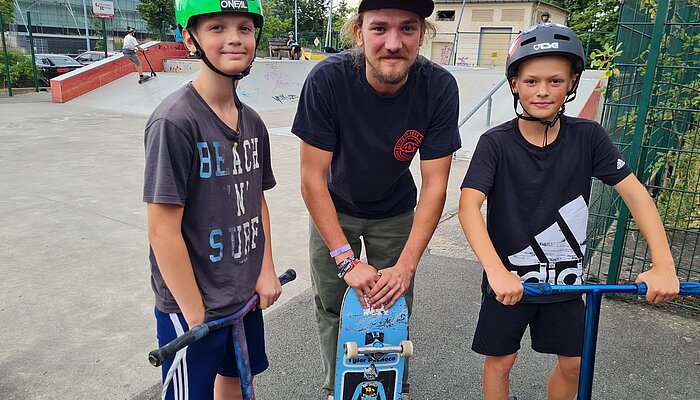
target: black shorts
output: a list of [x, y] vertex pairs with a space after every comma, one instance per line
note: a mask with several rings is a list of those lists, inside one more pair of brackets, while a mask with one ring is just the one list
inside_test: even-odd
[[581, 356], [583, 339], [585, 315], [585, 307], [582, 298], [562, 302], [550, 303], [520, 303], [510, 306], [506, 306], [491, 297], [483, 296], [479, 318], [471, 349], [480, 354], [490, 356], [502, 356], [516, 353], [520, 348], [520, 343], [526, 328], [529, 324], [533, 350], [542, 353], [554, 354], [564, 356]]

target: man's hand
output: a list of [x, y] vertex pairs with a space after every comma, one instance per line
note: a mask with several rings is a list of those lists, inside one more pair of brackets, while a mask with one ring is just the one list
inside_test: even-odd
[[409, 288], [413, 273], [407, 268], [397, 265], [383, 269], [377, 273], [379, 279], [369, 293], [370, 303], [373, 308], [380, 308], [382, 305], [389, 309], [399, 299], [401, 295], [405, 294]]
[[262, 268], [255, 287], [255, 291], [260, 297], [258, 308], [263, 309], [263, 310], [271, 306], [278, 299], [282, 292], [282, 288], [278, 278], [275, 273], [273, 268]]
[[675, 272], [675, 268], [668, 268], [664, 270], [656, 269], [653, 268], [638, 275], [636, 282], [644, 282], [647, 286], [646, 300], [651, 303], [658, 304], [675, 299], [679, 293], [680, 285], [679, 280]]
[[490, 274], [487, 273], [487, 280], [496, 295], [496, 300], [505, 305], [513, 305], [520, 301], [523, 295], [523, 286], [518, 276], [503, 268], [494, 271]]
[[368, 306], [365, 301], [365, 296], [369, 294], [372, 288], [375, 284], [378, 278], [378, 274], [375, 268], [367, 263], [359, 262], [353, 269], [344, 276], [344, 280], [350, 287], [354, 288], [359, 298], [360, 302], [365, 309]]

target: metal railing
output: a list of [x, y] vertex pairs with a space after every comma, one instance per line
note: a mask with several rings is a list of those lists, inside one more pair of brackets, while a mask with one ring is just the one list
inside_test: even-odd
[[507, 78], [504, 78], [496, 84], [489, 93], [486, 94], [465, 116], [459, 121], [458, 128], [460, 128], [487, 102], [487, 111], [486, 122], [487, 126], [491, 126], [491, 119], [493, 96], [507, 81]]

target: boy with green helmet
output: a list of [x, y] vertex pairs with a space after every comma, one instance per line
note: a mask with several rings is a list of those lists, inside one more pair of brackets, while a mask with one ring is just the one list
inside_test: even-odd
[[[256, 49], [260, 39], [264, 22], [260, 0], [176, 0], [175, 5], [176, 21], [181, 31], [196, 24], [197, 19], [203, 15], [219, 13], [244, 13], [249, 15], [253, 19], [254, 27], [259, 29], [256, 41]], [[248, 68], [238, 74], [228, 74], [216, 68], [211, 62], [195, 38], [193, 37], [193, 44], [195, 48], [193, 52], [197, 58], [201, 59], [209, 68], [222, 75], [231, 79], [238, 80], [248, 75], [252, 66], [252, 59]]]
[[[566, 116], [564, 105], [574, 98], [585, 64], [584, 52], [579, 39], [569, 27], [553, 23], [542, 23], [527, 29], [516, 38], [508, 53], [506, 73], [514, 100], [516, 118], [489, 130], [481, 136], [461, 187], [459, 218], [466, 236], [484, 269], [481, 307], [472, 345], [473, 351], [486, 356], [483, 371], [483, 391], [485, 400], [509, 400], [509, 375], [516, 359], [522, 336], [529, 325], [533, 350], [556, 355], [558, 360], [547, 382], [547, 400], [573, 400], [576, 395], [581, 358], [584, 321], [584, 305], [580, 294], [523, 298], [523, 282], [544, 282], [561, 285], [581, 284], [583, 277], [583, 259], [586, 252], [586, 237], [591, 178], [596, 177], [616, 190], [628, 206], [647, 242], [652, 256], [652, 268], [636, 278], [649, 286], [647, 301], [659, 303], [675, 298], [680, 287], [663, 225], [653, 202], [603, 128], [598, 122]], [[487, 225], [479, 210], [488, 196]]]
[[[262, 311], [275, 302], [281, 293], [272, 258], [269, 215], [263, 191], [273, 188], [275, 181], [271, 168], [269, 136], [266, 127], [258, 114], [235, 96], [235, 83], [249, 71], [256, 49], [256, 30], [263, 26], [259, 0], [239, 1], [177, 0], [176, 15], [185, 45], [201, 59], [200, 73], [197, 78], [166, 98], [152, 114], [145, 129], [145, 174], [143, 199], [147, 203], [152, 287], [156, 298], [157, 337], [161, 346], [171, 341], [190, 327], [235, 313], [255, 292], [260, 295], [260, 308], [244, 317], [244, 321], [252, 373], [258, 374], [267, 368]], [[220, 329], [189, 346], [163, 365], [163, 399], [211, 399], [215, 398], [240, 399], [241, 395], [230, 329]]]

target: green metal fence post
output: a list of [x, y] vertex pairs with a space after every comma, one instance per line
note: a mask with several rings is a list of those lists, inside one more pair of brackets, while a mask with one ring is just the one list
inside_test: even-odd
[[11, 98], [12, 96], [12, 86], [10, 73], [9, 68], [9, 59], [7, 51], [4, 33], [4, 24], [3, 20], [2, 13], [0, 13], [0, 35], [2, 38], [2, 44], [3, 52], [5, 67], [6, 80], [8, 89], [8, 93]]
[[103, 35], [103, 41], [104, 53], [106, 59], [108, 57], [107, 40], [107, 34], [105, 18], [101, 18], [101, 23]]
[[33, 37], [32, 32], [33, 29], [31, 21], [31, 12], [27, 10], [27, 16], [28, 30], [30, 42], [30, 50], [32, 62], [33, 75], [35, 90], [35, 92], [39, 93], [39, 87], [37, 75], [36, 60]]
[[[630, 152], [628, 160], [633, 171], [639, 176], [643, 172], [644, 166], [640, 162], [640, 158], [645, 132], [647, 117], [649, 111], [652, 91], [659, 57], [659, 53], [669, 6], [669, 0], [659, 0], [657, 13], [652, 33], [642, 90], [639, 99], [639, 105]], [[607, 284], [616, 284], [620, 269], [621, 255], [630, 215], [629, 209], [623, 202], [620, 207], [614, 241], [607, 278]]]

